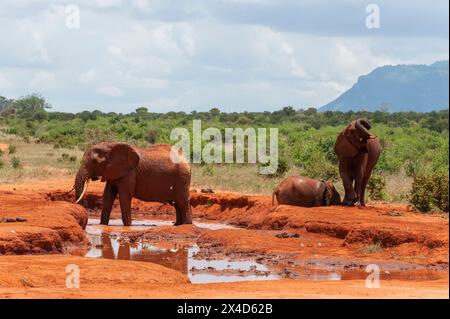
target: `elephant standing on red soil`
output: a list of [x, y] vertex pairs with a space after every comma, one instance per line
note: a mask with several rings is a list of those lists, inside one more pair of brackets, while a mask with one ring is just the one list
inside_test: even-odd
[[131, 225], [131, 201], [133, 197], [146, 201], [166, 202], [172, 204], [176, 210], [176, 225], [192, 223], [189, 187], [190, 189], [191, 170], [183, 155], [177, 152], [172, 152], [170, 145], [155, 145], [147, 149], [140, 149], [125, 143], [102, 143], [95, 145], [91, 145], [85, 153], [75, 179], [75, 193], [78, 203], [86, 191], [89, 180], [97, 180], [101, 175], [101, 181], [106, 183], [103, 196], [103, 204], [100, 223], [105, 225], [109, 224], [110, 214], [115, 198], [119, 195], [123, 223], [126, 227]]
[[339, 193], [336, 190], [331, 181], [321, 181], [302, 176], [290, 176], [281, 182], [274, 190], [272, 196], [272, 205], [275, 205], [275, 197], [279, 205], [280, 204], [284, 204], [307, 207], [320, 206], [339, 205], [341, 202]]
[[365, 197], [365, 189], [372, 171], [376, 164], [382, 151], [382, 147], [378, 138], [370, 133], [371, 125], [365, 120], [359, 119], [351, 122], [338, 136], [335, 143], [334, 149], [339, 161], [339, 170], [343, 183], [345, 191], [345, 196], [343, 202], [344, 205], [352, 206], [356, 204], [358, 206], [365, 206], [364, 195]]

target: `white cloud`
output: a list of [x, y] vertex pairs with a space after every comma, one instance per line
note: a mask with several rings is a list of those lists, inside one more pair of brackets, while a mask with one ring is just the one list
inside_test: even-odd
[[46, 90], [55, 86], [56, 81], [56, 77], [54, 73], [45, 71], [38, 71], [33, 77], [29, 84], [29, 88], [33, 90]]
[[105, 8], [108, 7], [116, 7], [120, 6], [123, 2], [122, 0], [95, 0], [95, 4], [99, 7]]
[[[388, 21], [407, 21], [399, 15], [402, 10], [384, 10], [382, 5], [382, 34], [375, 36], [365, 30], [352, 30], [340, 25], [336, 33], [332, 26], [345, 18], [353, 28], [353, 22], [364, 24], [364, 17], [356, 19], [353, 14], [359, 14], [357, 3], [352, 0], [343, 1], [339, 6], [328, 2], [330, 15], [321, 10], [324, 1], [270, 0], [239, 0], [217, 1], [180, 0], [176, 3], [160, 0], [74, 0], [80, 7], [81, 29], [69, 29], [65, 27], [65, 2], [58, 0], [49, 5], [41, 1], [2, 1], [0, 56], [0, 94], [12, 98], [36, 92], [43, 94], [52, 104], [54, 110], [80, 111], [87, 108], [100, 107], [105, 110], [128, 112], [147, 101], [150, 109], [162, 111], [175, 110], [204, 110], [218, 105], [225, 110], [272, 110], [287, 105], [296, 107], [319, 106], [328, 102], [348, 88], [362, 75], [381, 65], [403, 63], [430, 63], [440, 59], [448, 59], [448, 39], [440, 31], [432, 38], [434, 27], [442, 24], [442, 14], [430, 18], [418, 17], [419, 26], [411, 26], [411, 32], [406, 35], [391, 28], [399, 28]], [[424, 6], [414, 0], [405, 10], [410, 15]]]
[[85, 72], [80, 74], [78, 78], [79, 81], [83, 83], [88, 83], [92, 82], [94, 78], [96, 73], [95, 74], [95, 69], [91, 69]]
[[12, 84], [6, 77], [1, 74], [0, 75], [0, 92], [7, 92], [12, 88]]
[[148, 89], [154, 90], [166, 88], [168, 85], [168, 81], [163, 79], [147, 78], [146, 78], [142, 80], [142, 82], [143, 86]]
[[104, 95], [114, 97], [120, 97], [125, 95], [125, 93], [119, 88], [115, 86], [110, 85], [108, 86], [104, 86], [97, 88], [96, 92], [101, 95]]

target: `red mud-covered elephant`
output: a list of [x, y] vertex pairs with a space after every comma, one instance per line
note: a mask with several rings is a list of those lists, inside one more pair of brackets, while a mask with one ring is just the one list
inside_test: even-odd
[[101, 177], [101, 181], [106, 183], [104, 190], [101, 218], [101, 224], [107, 225], [109, 223], [110, 215], [114, 200], [119, 195], [123, 223], [126, 227], [131, 225], [131, 201], [133, 197], [146, 201], [168, 202], [176, 208], [176, 225], [192, 223], [189, 188], [190, 188], [191, 172], [190, 166], [184, 159], [183, 155], [178, 153], [171, 153], [171, 145], [155, 145], [147, 149], [140, 149], [125, 143], [102, 143], [89, 146], [83, 157], [81, 165], [76, 175], [74, 188], [78, 203], [86, 191], [89, 180], [95, 180]]
[[344, 205], [352, 206], [356, 204], [358, 206], [365, 206], [364, 198], [365, 194], [365, 189], [372, 171], [376, 164], [382, 151], [382, 147], [378, 138], [370, 133], [371, 126], [366, 120], [358, 119], [351, 122], [338, 136], [335, 143], [334, 149], [339, 161], [339, 170], [343, 183], [345, 191], [345, 196], [343, 202]]
[[320, 206], [339, 205], [341, 202], [339, 193], [336, 190], [331, 181], [321, 181], [302, 176], [290, 176], [281, 182], [274, 190], [272, 196], [272, 205], [275, 205], [275, 197], [279, 204], [284, 204], [307, 207]]

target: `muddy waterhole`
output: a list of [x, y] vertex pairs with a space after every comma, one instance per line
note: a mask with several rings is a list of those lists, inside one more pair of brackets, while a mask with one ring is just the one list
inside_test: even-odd
[[[297, 267], [294, 271], [288, 267], [295, 261], [285, 260], [278, 262], [278, 257], [272, 258], [264, 258], [243, 252], [235, 252], [231, 254], [212, 248], [202, 248], [194, 242], [188, 243], [174, 239], [167, 241], [145, 239], [138, 237], [131, 240], [129, 234], [133, 232], [140, 232], [157, 227], [174, 225], [172, 221], [155, 219], [133, 220], [133, 225], [124, 230], [121, 219], [111, 219], [106, 232], [105, 226], [99, 225], [99, 219], [90, 218], [86, 229], [86, 233], [91, 245], [85, 256], [87, 257], [152, 262], [181, 272], [187, 275], [192, 284], [245, 281], [294, 279], [327, 281], [331, 280], [362, 279], [366, 278], [368, 274], [363, 270], [346, 271], [328, 266], [303, 267], [300, 272]], [[209, 222], [194, 221], [195, 226], [212, 230], [236, 227], [216, 222]], [[403, 272], [398, 274], [389, 272], [389, 279], [394, 279], [400, 275], [404, 278], [407, 273]]]

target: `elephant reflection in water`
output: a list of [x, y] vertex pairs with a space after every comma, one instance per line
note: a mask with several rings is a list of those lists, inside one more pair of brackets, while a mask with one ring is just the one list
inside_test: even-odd
[[[116, 239], [111, 238], [111, 234], [101, 234], [101, 257], [111, 259], [129, 260], [151, 262], [179, 271], [186, 274], [188, 273], [188, 250], [185, 248], [180, 248], [175, 252], [163, 250], [149, 250], [145, 249], [145, 246], [141, 246], [137, 244], [131, 244], [128, 242], [120, 242]], [[113, 244], [118, 245], [117, 254], [116, 256]]]

